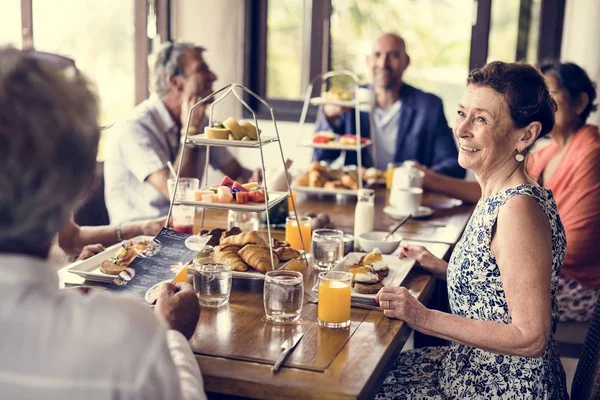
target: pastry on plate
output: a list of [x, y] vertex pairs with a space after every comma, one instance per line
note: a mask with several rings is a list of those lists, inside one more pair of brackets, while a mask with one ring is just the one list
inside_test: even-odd
[[229, 245], [224, 246], [218, 246], [214, 248], [214, 256], [217, 257], [226, 259], [230, 261], [231, 265], [231, 269], [234, 271], [243, 272], [248, 270], [248, 266], [246, 265], [238, 254], [239, 250], [241, 250], [241, 246]]
[[324, 184], [323, 188], [328, 189], [346, 189], [346, 188], [342, 183], [340, 180], [335, 180], [333, 181], [329, 181]]
[[245, 129], [241, 126], [240, 125], [235, 118], [231, 117], [222, 122], [222, 123], [232, 134], [236, 140], [240, 140], [246, 136], [246, 129]]
[[383, 260], [383, 256], [379, 249], [374, 249], [373, 251], [363, 256], [359, 262], [359, 264], [364, 265], [369, 265], [373, 268], [374, 272], [378, 274], [382, 278], [388, 276], [389, 272], [389, 268]]
[[251, 122], [243, 120], [239, 122], [239, 126], [245, 130], [246, 136], [253, 140], [258, 140], [258, 135], [262, 132], [256, 128]]
[[354, 291], [361, 294], [376, 294], [385, 286], [380, 282], [373, 284], [365, 284], [356, 282], [353, 286]]
[[303, 173], [299, 175], [298, 175], [295, 180], [295, 184], [298, 186], [302, 186], [306, 187], [309, 186], [309, 174], [307, 173]]
[[313, 161], [309, 166], [307, 170], [308, 171], [313, 171], [326, 172], [327, 170], [327, 166], [317, 161]]
[[362, 175], [363, 175], [363, 179], [366, 181], [376, 181], [379, 177], [379, 171], [376, 167], [373, 167], [366, 169]]
[[287, 261], [300, 257], [300, 252], [290, 247], [280, 247], [274, 250], [275, 252], [278, 256], [281, 262], [282, 261]]
[[228, 140], [229, 138], [230, 130], [225, 127], [221, 122], [216, 122], [218, 123], [212, 124], [215, 126], [210, 126], [205, 127], [204, 131], [205, 135], [209, 138], [215, 139]]
[[138, 252], [143, 250], [148, 242], [146, 241], [135, 243], [130, 240], [129, 241], [123, 242], [121, 247], [117, 251], [114, 256], [109, 259], [104, 261], [99, 268], [102, 273], [110, 275], [117, 275], [124, 270], [133, 260], [138, 254]]
[[349, 174], [344, 174], [341, 179], [341, 183], [347, 188], [353, 190], [357, 190], [359, 186], [358, 187], [358, 182], [356, 178], [353, 175]]
[[265, 241], [260, 237], [257, 231], [252, 231], [248, 232], [243, 232], [239, 234], [223, 238], [220, 243], [221, 246], [230, 245], [234, 245], [242, 247], [247, 245], [252, 244], [263, 246], [267, 246]]
[[308, 175], [309, 179], [309, 187], [323, 187], [327, 181], [327, 180], [323, 175], [322, 173], [316, 170], [311, 170]]
[[271, 264], [271, 251], [268, 246], [254, 245], [250, 244], [243, 247], [238, 253], [242, 260], [251, 267], [260, 272], [265, 273], [271, 270], [276, 269], [279, 264], [279, 256], [273, 251], [273, 260], [275, 264], [273, 267]]

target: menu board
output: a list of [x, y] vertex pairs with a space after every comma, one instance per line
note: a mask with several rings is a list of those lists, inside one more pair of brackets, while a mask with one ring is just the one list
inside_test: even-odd
[[[187, 275], [187, 270], [184, 266], [188, 264], [204, 247], [211, 236], [204, 236], [192, 235], [175, 231], [164, 227], [159, 234], [145, 247], [129, 265], [127, 269], [119, 274], [117, 278], [108, 286], [108, 290], [119, 292], [125, 292], [133, 294], [149, 303], [153, 303], [161, 283], [174, 281], [180, 273]], [[181, 279], [176, 279], [185, 281], [186, 275]]]

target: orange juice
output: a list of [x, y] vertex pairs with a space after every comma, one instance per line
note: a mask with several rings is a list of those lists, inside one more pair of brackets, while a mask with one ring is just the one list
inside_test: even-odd
[[394, 165], [393, 163], [389, 163], [387, 167], [386, 176], [386, 189], [390, 190], [392, 186], [394, 169]]
[[347, 272], [337, 272], [333, 271], [320, 273], [319, 292], [318, 315], [319, 324], [326, 327], [337, 328], [346, 327], [350, 325], [351, 306], [351, 274]]
[[300, 223], [300, 228], [302, 236], [302, 241], [301, 239], [296, 218], [292, 216], [287, 218], [286, 221], [285, 240], [289, 243], [291, 247], [299, 251], [303, 250], [302, 244], [304, 241], [304, 248], [307, 253], [311, 252], [310, 251], [311, 239], [311, 230], [312, 230], [309, 217], [299, 217], [298, 219]]
[[291, 214], [295, 214], [295, 210], [296, 211], [293, 205], [293, 202], [295, 204], [297, 200], [296, 199], [297, 192], [293, 190], [292, 189], [291, 196], [288, 196], [288, 200], [287, 198], [288, 204], [288, 212], [291, 216]]

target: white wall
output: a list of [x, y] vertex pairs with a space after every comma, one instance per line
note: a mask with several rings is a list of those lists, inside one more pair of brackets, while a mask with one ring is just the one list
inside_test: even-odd
[[[207, 48], [205, 58], [218, 77], [217, 81], [214, 85], [215, 90], [231, 83], [243, 83], [244, 51], [244, 0], [173, 0], [171, 14], [173, 40], [194, 42]], [[299, 143], [308, 139], [314, 128], [313, 124], [307, 124], [301, 130], [296, 122], [277, 122], [285, 157], [294, 160], [293, 168], [305, 168], [311, 160], [312, 149], [299, 147]], [[217, 119], [225, 119], [230, 116], [241, 118], [242, 105], [232, 95], [214, 107]], [[260, 166], [260, 157], [257, 150], [239, 150], [234, 152], [242, 164], [250, 169]], [[281, 167], [281, 158], [277, 145], [265, 146], [265, 156], [267, 167]], [[260, 120], [259, 125], [264, 135], [275, 135], [273, 124], [270, 120]]]
[[[568, 61], [576, 63], [586, 70], [592, 80], [596, 82], [600, 82], [600, 26], [600, 1], [596, 0], [568, 0], [566, 5], [562, 44], [561, 51], [561, 61], [567, 62]], [[588, 121], [594, 124], [600, 124], [600, 113], [596, 112], [590, 116]]]

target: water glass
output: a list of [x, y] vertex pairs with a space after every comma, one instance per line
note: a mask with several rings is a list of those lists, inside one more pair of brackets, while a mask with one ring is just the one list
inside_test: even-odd
[[318, 322], [320, 326], [331, 328], [344, 328], [349, 326], [351, 322], [351, 284], [352, 274], [348, 272], [334, 271], [319, 273], [319, 284], [318, 291], [319, 295], [318, 310]]
[[245, 212], [229, 210], [228, 214], [228, 218], [227, 229], [229, 230], [234, 227], [238, 227], [242, 232], [257, 231], [259, 230], [260, 222], [259, 216], [257, 212]]
[[318, 229], [313, 232], [312, 239], [312, 252], [314, 260], [313, 264], [315, 268], [322, 270], [330, 270], [342, 259], [344, 250], [344, 234], [341, 230], [325, 229]]
[[[193, 230], [195, 214], [195, 207], [189, 206], [177, 205], [172, 208], [172, 229], [176, 231], [191, 234], [193, 234]], [[199, 180], [196, 178], [180, 178], [178, 185], [175, 200], [177, 201], [193, 199], [193, 192], [199, 189]], [[169, 200], [172, 198], [175, 187], [175, 179], [168, 179]]]
[[270, 271], [266, 273], [264, 287], [264, 292], [263, 296], [265, 312], [267, 321], [272, 323], [281, 324], [289, 323], [297, 321], [300, 317], [303, 301], [303, 276], [300, 272], [283, 270], [277, 271]]
[[231, 291], [232, 279], [231, 265], [229, 260], [223, 258], [211, 257], [194, 259], [194, 267], [192, 270], [193, 285], [201, 305], [212, 307], [219, 307], [228, 303]]

